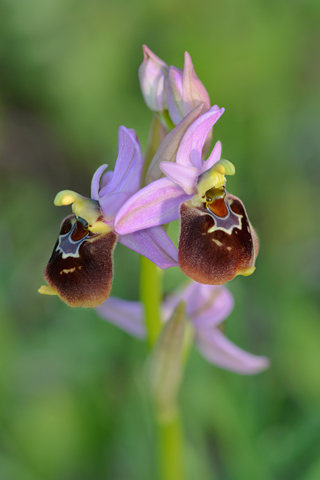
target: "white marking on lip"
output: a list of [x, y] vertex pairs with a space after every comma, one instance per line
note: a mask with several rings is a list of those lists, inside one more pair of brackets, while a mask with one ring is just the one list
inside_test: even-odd
[[76, 267], [73, 267], [69, 269], [62, 269], [64, 270], [60, 271], [60, 275], [64, 274], [63, 273], [67, 274], [69, 273], [73, 273], [76, 269]]
[[[232, 233], [234, 228], [242, 229], [241, 220], [242, 222], [243, 215], [237, 214], [231, 210], [229, 202], [225, 202], [228, 214], [224, 217], [220, 217], [216, 215], [211, 211], [206, 212], [214, 218], [215, 224], [209, 229], [207, 233], [212, 233], [215, 231], [220, 230], [225, 232], [229, 235], [233, 234]], [[229, 228], [225, 228], [223, 225], [231, 222], [232, 223]], [[235, 233], [238, 234], [237, 230]]]
[[223, 245], [222, 242], [221, 242], [218, 240], [214, 238], [212, 239], [219, 247]]

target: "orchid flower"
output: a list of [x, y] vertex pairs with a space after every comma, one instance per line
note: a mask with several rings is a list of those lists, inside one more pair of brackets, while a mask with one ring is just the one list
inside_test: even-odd
[[[200, 353], [210, 362], [224, 369], [243, 374], [255, 374], [269, 367], [269, 360], [265, 357], [254, 355], [243, 350], [228, 340], [219, 327], [232, 311], [233, 307], [233, 298], [230, 292], [223, 286], [204, 285], [193, 281], [184, 290], [169, 297], [162, 303], [162, 319], [164, 323], [168, 321], [176, 307], [181, 300], [186, 301], [186, 314], [192, 325], [194, 333], [194, 341]], [[140, 302], [122, 300], [117, 298], [109, 297], [104, 303], [97, 308], [99, 315], [137, 338], [144, 339], [146, 335], [143, 306]]]
[[92, 180], [91, 193], [91, 199], [84, 197], [73, 191], [65, 190], [57, 194], [54, 203], [59, 206], [66, 205], [72, 205], [73, 214], [64, 219], [61, 225], [59, 236], [44, 274], [49, 286], [43, 286], [38, 290], [43, 294], [57, 295], [70, 306], [94, 307], [102, 303], [109, 295], [111, 289], [113, 274], [113, 251], [117, 241], [148, 258], [161, 268], [166, 268], [177, 265], [177, 250], [161, 226], [156, 226], [149, 229], [138, 230], [129, 234], [118, 234], [115, 230], [114, 222], [117, 212], [130, 197], [139, 190], [143, 161], [140, 146], [134, 130], [128, 129], [122, 126], [119, 130], [119, 151], [114, 171], [106, 171], [107, 165], [102, 165], [95, 173]]
[[226, 192], [226, 175], [233, 175], [235, 171], [233, 164], [226, 160], [220, 160], [221, 152], [221, 143], [217, 142], [207, 160], [202, 160], [202, 152], [208, 133], [225, 110], [214, 105], [205, 113], [201, 115], [189, 126], [180, 143], [174, 162], [161, 161], [161, 154], [158, 160], [161, 170], [166, 174], [166, 178], [161, 178], [146, 186], [130, 198], [119, 211], [115, 219], [115, 229], [120, 234], [128, 234], [138, 229], [154, 227], [181, 218], [181, 230], [178, 249], [179, 265], [183, 272], [195, 281], [207, 284], [220, 285], [232, 279], [238, 274], [249, 275], [255, 270], [254, 264], [258, 251], [258, 239], [248, 218], [243, 204], [238, 198]]
[[169, 66], [152, 52], [145, 44], [143, 47], [144, 59], [139, 69], [139, 77], [142, 94], [147, 105], [152, 111], [160, 113], [168, 110], [171, 121], [176, 125], [189, 113], [198, 105], [202, 103], [202, 113], [210, 108], [210, 99], [207, 91], [202, 83], [197, 76], [194, 69], [191, 58], [188, 52], [185, 53], [183, 70], [173, 66]]
[[[63, 190], [56, 195], [54, 202], [57, 206], [71, 206], [72, 213], [62, 221], [58, 238], [44, 273], [48, 285], [40, 287], [39, 293], [58, 296], [70, 306], [95, 307], [102, 318], [111, 322], [136, 338], [145, 339], [152, 348], [148, 364], [149, 387], [159, 434], [160, 461], [165, 478], [168, 465], [176, 477], [183, 478], [181, 422], [178, 401], [179, 386], [183, 377], [185, 354], [191, 338], [205, 359], [218, 367], [241, 374], [255, 374], [269, 367], [269, 359], [246, 352], [231, 342], [224, 334], [221, 325], [233, 309], [233, 296], [223, 284], [238, 275], [250, 275], [255, 269], [255, 260], [258, 253], [258, 240], [241, 201], [226, 191], [226, 175], [234, 175], [235, 169], [232, 163], [221, 158], [221, 143], [217, 142], [208, 157], [213, 127], [224, 112], [223, 108], [211, 105], [208, 93], [196, 74], [189, 53], [185, 53], [183, 70], [168, 65], [144, 45], [144, 58], [139, 70], [140, 85], [145, 102], [154, 113], [147, 144], [144, 162], [135, 130], [119, 127], [119, 149], [114, 171], [109, 171], [105, 163], [93, 174], [90, 199], [70, 190]], [[118, 241], [141, 255], [140, 274], [140, 288], [141, 302], [110, 297], [113, 277], [113, 252]], [[162, 291], [158, 267], [163, 269], [173, 266], [180, 266], [181, 270], [194, 281], [161, 302]], [[178, 250], [162, 226], [179, 218], [181, 222]]]

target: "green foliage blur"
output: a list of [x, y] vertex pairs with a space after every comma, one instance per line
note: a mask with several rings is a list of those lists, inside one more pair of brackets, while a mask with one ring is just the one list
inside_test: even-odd
[[[225, 324], [225, 331], [234, 342], [253, 353], [270, 356], [272, 364], [267, 372], [249, 378], [224, 371], [207, 363], [195, 350], [191, 352], [180, 397], [185, 425], [188, 480], [316, 480], [320, 478], [320, 370], [319, 260], [320, 238], [318, 205], [320, 177], [320, 32], [320, 3], [316, 0], [278, 0], [172, 1], [150, 2], [146, 0], [0, 0], [0, 224], [1, 244], [0, 267], [0, 478], [6, 480], [147, 480], [156, 478], [157, 464], [151, 406], [146, 389], [145, 369], [147, 354], [146, 346], [99, 318], [93, 310], [67, 308], [58, 298], [41, 296], [36, 291], [43, 282], [42, 273], [55, 242], [60, 223], [70, 210], [52, 206], [56, 192], [68, 188], [89, 196], [92, 173], [103, 163], [113, 165], [117, 155], [117, 134], [120, 124], [135, 129], [144, 150], [151, 118], [140, 93], [137, 75], [144, 43], [168, 63], [182, 68], [185, 49], [191, 54], [197, 74], [207, 88], [212, 102], [227, 109], [214, 130], [214, 140], [222, 140], [223, 156], [234, 163], [238, 174], [228, 180], [229, 191], [241, 198], [260, 237], [261, 247], [256, 272], [250, 278], [238, 277], [228, 285], [235, 297], [235, 310]], [[129, 299], [138, 299], [138, 256], [120, 245], [116, 249], [113, 295]], [[184, 280], [178, 269], [172, 269], [165, 274], [167, 289]]]

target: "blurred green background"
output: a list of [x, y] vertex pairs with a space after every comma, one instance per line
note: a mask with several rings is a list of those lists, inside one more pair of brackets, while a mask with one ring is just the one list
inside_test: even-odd
[[[1, 235], [0, 286], [0, 478], [6, 480], [147, 480], [156, 478], [155, 432], [145, 382], [146, 346], [99, 318], [93, 310], [67, 308], [58, 298], [40, 296], [36, 291], [43, 282], [42, 272], [54, 246], [61, 220], [69, 211], [53, 207], [54, 194], [67, 187], [89, 196], [91, 175], [103, 162], [113, 165], [117, 154], [117, 132], [120, 125], [135, 128], [144, 150], [151, 116], [142, 100], [137, 77], [143, 42], [168, 63], [182, 68], [185, 49], [191, 54], [197, 74], [207, 88], [213, 102], [227, 109], [215, 128], [214, 139], [222, 141], [224, 157], [234, 162], [238, 174], [227, 182], [230, 191], [242, 198], [262, 242], [255, 275], [237, 278], [229, 284], [237, 306], [225, 325], [229, 337], [245, 349], [271, 358], [271, 369], [257, 376], [245, 377], [221, 370], [207, 363], [195, 350], [191, 353], [180, 398], [185, 422], [188, 479], [251, 480], [316, 480], [320, 478], [320, 380], [319, 249], [320, 117], [320, 5], [318, 0], [167, 1], [41, 0], [0, 0], [0, 228]], [[120, 245], [116, 249], [113, 295], [129, 299], [138, 299], [138, 256]], [[168, 288], [183, 279], [176, 268], [165, 274]]]

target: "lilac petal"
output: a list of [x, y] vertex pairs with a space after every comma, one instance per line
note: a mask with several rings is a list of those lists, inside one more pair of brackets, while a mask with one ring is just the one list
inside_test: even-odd
[[113, 176], [109, 182], [105, 187], [103, 194], [105, 195], [116, 192], [126, 192], [128, 198], [138, 190], [140, 185], [140, 180], [143, 162], [140, 145], [137, 140], [135, 132], [122, 126], [119, 129], [119, 148]]
[[[167, 91], [167, 99], [170, 118], [176, 126], [184, 117], [183, 106], [183, 82], [182, 84], [183, 71], [176, 67], [170, 65], [168, 74]], [[186, 114], [190, 112], [192, 109], [191, 107]], [[193, 108], [196, 106], [194, 104]]]
[[158, 226], [148, 229], [142, 230], [125, 235], [121, 235], [118, 237], [118, 241], [129, 248], [148, 258], [159, 267], [163, 269], [175, 266], [178, 266], [178, 253], [177, 249], [162, 227]]
[[137, 134], [135, 130], [131, 128], [128, 128], [127, 130], [133, 137], [135, 141], [139, 144], [139, 149], [140, 147], [140, 142], [139, 142]]
[[193, 66], [191, 58], [188, 52], [185, 52], [185, 56], [183, 74], [183, 117], [199, 103], [203, 103], [203, 112], [207, 111], [210, 107], [210, 100], [209, 95], [203, 84], [197, 76]]
[[167, 134], [160, 144], [153, 158], [148, 171], [146, 179], [148, 183], [152, 183], [150, 182], [160, 178], [161, 174], [159, 166], [161, 161], [175, 162], [178, 148], [181, 141], [188, 128], [199, 116], [202, 110], [202, 105], [198, 105], [195, 109], [190, 112], [176, 127]]
[[197, 119], [188, 129], [181, 142], [177, 153], [176, 162], [183, 165], [191, 167], [196, 167], [200, 173], [202, 166], [202, 150], [208, 134], [210, 130], [224, 112], [224, 108], [220, 108], [216, 105], [215, 105]]
[[109, 297], [106, 301], [96, 308], [96, 310], [103, 319], [108, 321], [135, 337], [143, 339], [146, 335], [144, 323], [144, 316], [143, 307], [140, 302], [122, 300], [114, 297]]
[[[187, 300], [185, 293], [188, 289], [191, 284], [188, 287], [174, 293], [166, 297], [164, 301], [162, 303], [161, 310], [163, 321], [166, 322], [169, 320], [173, 313], [177, 305], [183, 300]], [[187, 309], [187, 304], [186, 307]]]
[[169, 319], [177, 304], [183, 300], [186, 302], [186, 313], [189, 318], [193, 320], [194, 313], [201, 309], [202, 306], [207, 303], [208, 299], [207, 296], [213, 293], [212, 286], [201, 284], [192, 280], [188, 285], [173, 294], [168, 296], [164, 301], [162, 306], [163, 308], [163, 315], [165, 322]]
[[110, 194], [105, 195], [99, 199], [100, 207], [104, 217], [105, 221], [111, 226], [113, 226], [115, 216], [119, 210], [126, 201], [129, 195], [125, 192], [115, 192]]
[[167, 97], [169, 113], [173, 123], [177, 124], [191, 111], [198, 105], [203, 104], [201, 109], [203, 113], [210, 108], [210, 99], [208, 93], [202, 83], [198, 78], [195, 72], [190, 55], [185, 51], [185, 59], [183, 71], [173, 66], [169, 67], [167, 86]]
[[100, 187], [99, 196], [102, 197], [103, 197], [105, 188], [111, 180], [111, 179], [113, 176], [114, 172], [110, 170], [104, 172], [101, 178], [100, 183]]
[[195, 193], [195, 185], [199, 174], [197, 169], [194, 167], [188, 167], [180, 164], [168, 162], [162, 162], [160, 165], [161, 170], [172, 180], [177, 184], [182, 187], [185, 192], [190, 195]]
[[255, 374], [267, 368], [270, 364], [269, 358], [257, 356], [243, 350], [234, 344], [224, 336], [218, 328], [215, 328], [210, 330], [198, 330], [196, 333], [196, 342], [199, 349], [203, 356], [210, 362], [222, 368], [241, 374]]
[[170, 296], [165, 300], [163, 305], [165, 318], [169, 318], [176, 305], [183, 299], [186, 303], [186, 313], [191, 320], [196, 329], [207, 329], [216, 326], [226, 319], [233, 309], [234, 304], [232, 295], [226, 288], [222, 286], [207, 285], [192, 281], [188, 286], [178, 293]]
[[204, 161], [204, 162], [201, 169], [201, 173], [202, 173], [210, 169], [216, 163], [220, 160], [222, 147], [220, 141], [218, 141], [215, 145], [210, 155], [206, 161]]
[[159, 57], [153, 52], [145, 45], [143, 45], [144, 62], [148, 61], [149, 59], [153, 62], [158, 64], [164, 67], [168, 68], [167, 64]]
[[139, 68], [138, 74], [142, 93], [147, 106], [154, 111], [162, 111], [167, 109], [167, 105], [165, 87], [165, 81], [167, 76], [168, 68], [167, 64], [153, 53], [145, 44], [143, 50], [144, 58], [142, 63]]
[[99, 196], [100, 180], [104, 171], [105, 171], [108, 166], [107, 164], [104, 164], [97, 169], [93, 176], [91, 184], [91, 198], [95, 200], [99, 200]]
[[[194, 327], [199, 330], [202, 329], [208, 329], [216, 326], [225, 320], [233, 310], [234, 304], [233, 296], [226, 287], [210, 285], [201, 285], [197, 299], [194, 300], [194, 305], [198, 308], [195, 308], [192, 315], [192, 319]], [[202, 297], [202, 306], [200, 303]]]
[[130, 233], [139, 230], [159, 225], [168, 223], [179, 218], [179, 205], [190, 198], [182, 189], [168, 178], [162, 178], [148, 185], [139, 191], [134, 195], [125, 203], [116, 216], [115, 221], [115, 231], [121, 235]]

